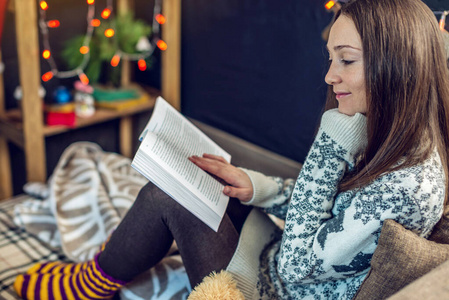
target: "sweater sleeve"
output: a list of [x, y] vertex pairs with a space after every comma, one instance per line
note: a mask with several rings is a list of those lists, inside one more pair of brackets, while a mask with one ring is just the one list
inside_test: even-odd
[[361, 114], [350, 116], [344, 115], [334, 109], [324, 113], [321, 121], [320, 128], [299, 175], [294, 188], [287, 213], [285, 226], [278, 258], [278, 271], [284, 282], [300, 282], [307, 278], [313, 278], [321, 273], [322, 257], [318, 257], [314, 251], [315, 243], [319, 235], [319, 230], [328, 222], [333, 222], [332, 210], [337, 192], [339, 183], [343, 177], [347, 169], [354, 166], [357, 154], [366, 147], [367, 139], [366, 134], [366, 118]]
[[256, 206], [262, 208], [265, 212], [270, 213], [284, 220], [288, 209], [288, 203], [292, 193], [295, 182], [295, 179], [283, 179], [279, 177], [267, 176], [261, 173], [254, 171], [241, 168], [250, 178], [252, 183], [254, 192], [253, 197], [249, 202], [242, 202], [242, 204]]

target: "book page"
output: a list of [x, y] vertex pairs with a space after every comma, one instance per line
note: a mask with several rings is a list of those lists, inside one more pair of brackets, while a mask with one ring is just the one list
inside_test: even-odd
[[167, 171], [183, 184], [190, 188], [194, 194], [204, 202], [217, 213], [221, 213], [227, 204], [228, 197], [222, 193], [224, 186], [218, 181], [188, 160], [189, 156], [196, 155], [200, 156], [206, 153], [222, 156], [229, 162], [231, 158], [229, 154], [222, 149], [161, 97], [156, 100], [156, 105], [152, 116], [148, 124], [142, 134], [142, 143], [139, 149], [156, 161]]

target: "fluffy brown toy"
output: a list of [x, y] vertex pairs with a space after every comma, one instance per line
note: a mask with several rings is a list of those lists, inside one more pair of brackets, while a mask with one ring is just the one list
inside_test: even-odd
[[187, 300], [243, 300], [245, 299], [241, 291], [237, 289], [236, 283], [233, 279], [231, 274], [223, 270], [219, 273], [214, 272], [210, 275], [204, 278], [200, 284], [196, 286], [189, 296]]

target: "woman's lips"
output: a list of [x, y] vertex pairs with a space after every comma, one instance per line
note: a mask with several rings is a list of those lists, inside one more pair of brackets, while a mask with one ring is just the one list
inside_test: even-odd
[[350, 95], [352, 93], [336, 93], [336, 99], [339, 100], [345, 97]]

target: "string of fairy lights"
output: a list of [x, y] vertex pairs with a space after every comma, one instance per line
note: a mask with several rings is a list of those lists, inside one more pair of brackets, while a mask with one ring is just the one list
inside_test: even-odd
[[[101, 19], [95, 18], [95, 0], [86, 0], [88, 6], [86, 19], [87, 23], [87, 28], [82, 45], [79, 50], [83, 56], [83, 60], [77, 67], [72, 70], [64, 71], [59, 70], [51, 52], [50, 37], [50, 31], [54, 28], [61, 26], [61, 21], [55, 19], [51, 20], [46, 19], [47, 15], [46, 13], [49, 8], [48, 2], [44, 0], [38, 0], [40, 9], [39, 16], [39, 27], [42, 38], [43, 51], [42, 56], [48, 63], [51, 70], [43, 74], [41, 78], [45, 82], [50, 80], [55, 77], [60, 78], [69, 78], [78, 76], [81, 82], [85, 84], [89, 84], [89, 79], [84, 72], [90, 58], [90, 50], [89, 45], [95, 28], [99, 27], [103, 19], [105, 20], [111, 17], [113, 13], [113, 5], [112, 0], [107, 0], [106, 6], [102, 11], [100, 15]], [[156, 47], [163, 51], [167, 49], [167, 45], [160, 37], [160, 26], [166, 22], [166, 18], [161, 14], [161, 0], [155, 0], [153, 9], [152, 38], [151, 42], [146, 38], [139, 42], [142, 52], [138, 53], [127, 53], [119, 49], [112, 58], [110, 63], [114, 67], [118, 66], [121, 60], [136, 61], [140, 71], [145, 71], [147, 67], [145, 59], [152, 55]], [[344, 4], [348, 0], [343, 0], [337, 1], [331, 0], [325, 2], [324, 6], [326, 10], [336, 12], [341, 6], [340, 2]], [[449, 14], [449, 10], [444, 11], [434, 11], [434, 15], [440, 15], [439, 24], [441, 30], [445, 32], [446, 20]], [[113, 38], [115, 34], [115, 28], [107, 28], [104, 33], [106, 37]], [[0, 73], [4, 72], [4, 65], [0, 61]]]
[[449, 10], [447, 11], [438, 11], [433, 13], [440, 14], [441, 14], [440, 20], [439, 23], [440, 29], [443, 31], [445, 31], [446, 19], [447, 15], [449, 14]]
[[[42, 43], [43, 47], [42, 56], [49, 64], [50, 70], [42, 75], [42, 81], [46, 82], [54, 78], [69, 78], [78, 76], [80, 81], [85, 85], [89, 84], [89, 79], [84, 72], [90, 58], [90, 49], [89, 47], [95, 28], [99, 27], [102, 21], [111, 18], [113, 14], [113, 5], [112, 0], [107, 0], [105, 8], [101, 11], [100, 18], [95, 18], [95, 0], [86, 0], [88, 6], [86, 19], [87, 23], [87, 29], [83, 39], [83, 43], [79, 50], [83, 57], [82, 61], [76, 68], [66, 71], [59, 70], [52, 54], [50, 42], [50, 33], [51, 29], [59, 27], [62, 21], [56, 20], [47, 20], [47, 12], [49, 8], [48, 2], [44, 0], [38, 0], [40, 9], [39, 18], [39, 27], [42, 38]], [[153, 11], [152, 38], [151, 43], [147, 37], [142, 37], [137, 46], [141, 51], [138, 53], [127, 53], [120, 49], [117, 50], [110, 62], [113, 67], [117, 67], [122, 59], [130, 61], [136, 61], [140, 71], [145, 71], [147, 67], [146, 63], [146, 59], [153, 54], [156, 47], [163, 51], [167, 49], [167, 45], [160, 37], [160, 26], [166, 22], [166, 18], [161, 14], [161, 0], [155, 0]], [[112, 26], [104, 31], [104, 35], [108, 38], [114, 38], [116, 31]]]

